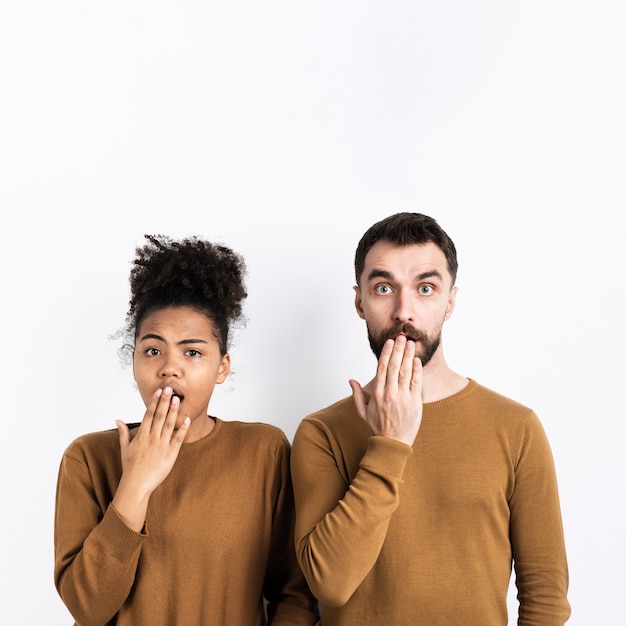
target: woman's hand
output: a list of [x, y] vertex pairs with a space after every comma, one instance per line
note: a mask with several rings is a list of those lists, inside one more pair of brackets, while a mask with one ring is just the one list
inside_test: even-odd
[[116, 421], [119, 433], [122, 465], [122, 476], [112, 503], [116, 511], [129, 527], [139, 532], [143, 528], [149, 497], [169, 474], [176, 460], [190, 425], [190, 419], [186, 417], [179, 429], [175, 428], [178, 415], [179, 398], [173, 395], [170, 386], [156, 391], [146, 411], [139, 427], [132, 437], [127, 425], [121, 421]]

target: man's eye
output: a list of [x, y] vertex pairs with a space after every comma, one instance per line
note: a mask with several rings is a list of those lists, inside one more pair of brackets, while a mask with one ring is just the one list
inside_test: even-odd
[[423, 285], [419, 287], [419, 290], [420, 294], [425, 295], [429, 295], [433, 293], [433, 287], [430, 285]]
[[155, 356], [161, 353], [160, 352], [157, 348], [149, 348], [146, 350], [146, 354], [150, 356]]
[[187, 351], [187, 355], [192, 357], [199, 356], [200, 356], [201, 353], [198, 350], [194, 349], [190, 349]]
[[391, 289], [388, 285], [378, 285], [375, 289], [375, 293], [377, 293], [383, 295], [390, 293]]

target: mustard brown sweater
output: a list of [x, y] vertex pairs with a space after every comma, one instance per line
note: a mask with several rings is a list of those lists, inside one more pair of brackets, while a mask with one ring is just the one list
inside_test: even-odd
[[519, 601], [519, 624], [525, 626], [562, 626], [571, 613], [567, 599], [568, 573], [554, 463], [545, 433], [534, 411], [471, 381], [461, 392], [440, 401], [425, 404], [421, 426], [413, 447], [381, 436], [373, 436], [369, 427], [358, 415], [351, 396], [303, 419], [293, 440], [291, 463], [296, 507], [296, 554], [311, 588], [323, 605], [322, 626], [457, 626], [507, 626], [507, 592], [514, 559]]
[[317, 622], [315, 604], [297, 564], [293, 547], [293, 496], [289, 473], [290, 445], [282, 431], [272, 425], [217, 421], [209, 435], [195, 442], [183, 445], [172, 471], [150, 497], [144, 533], [137, 533], [128, 528], [110, 505], [121, 475], [120, 447], [117, 429], [83, 435], [69, 445], [61, 461], [57, 487], [55, 527], [55, 581], [59, 594], [80, 626], [126, 625], [173, 626], [255, 626], [265, 624], [264, 598], [272, 626], [311, 626]]

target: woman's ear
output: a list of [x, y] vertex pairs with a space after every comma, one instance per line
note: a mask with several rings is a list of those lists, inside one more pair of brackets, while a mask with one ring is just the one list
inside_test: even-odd
[[222, 358], [220, 364], [217, 374], [216, 379], [216, 383], [220, 384], [224, 382], [229, 374], [231, 361], [229, 353], [226, 353]]

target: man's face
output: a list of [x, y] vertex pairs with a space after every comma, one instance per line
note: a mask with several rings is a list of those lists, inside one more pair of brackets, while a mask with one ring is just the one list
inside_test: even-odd
[[403, 334], [416, 342], [416, 354], [425, 366], [438, 351], [443, 323], [452, 315], [457, 288], [453, 287], [445, 256], [438, 246], [433, 243], [399, 246], [387, 241], [378, 241], [367, 253], [359, 287], [355, 287], [355, 306], [360, 317], [365, 320], [371, 348], [378, 359], [386, 340]]

